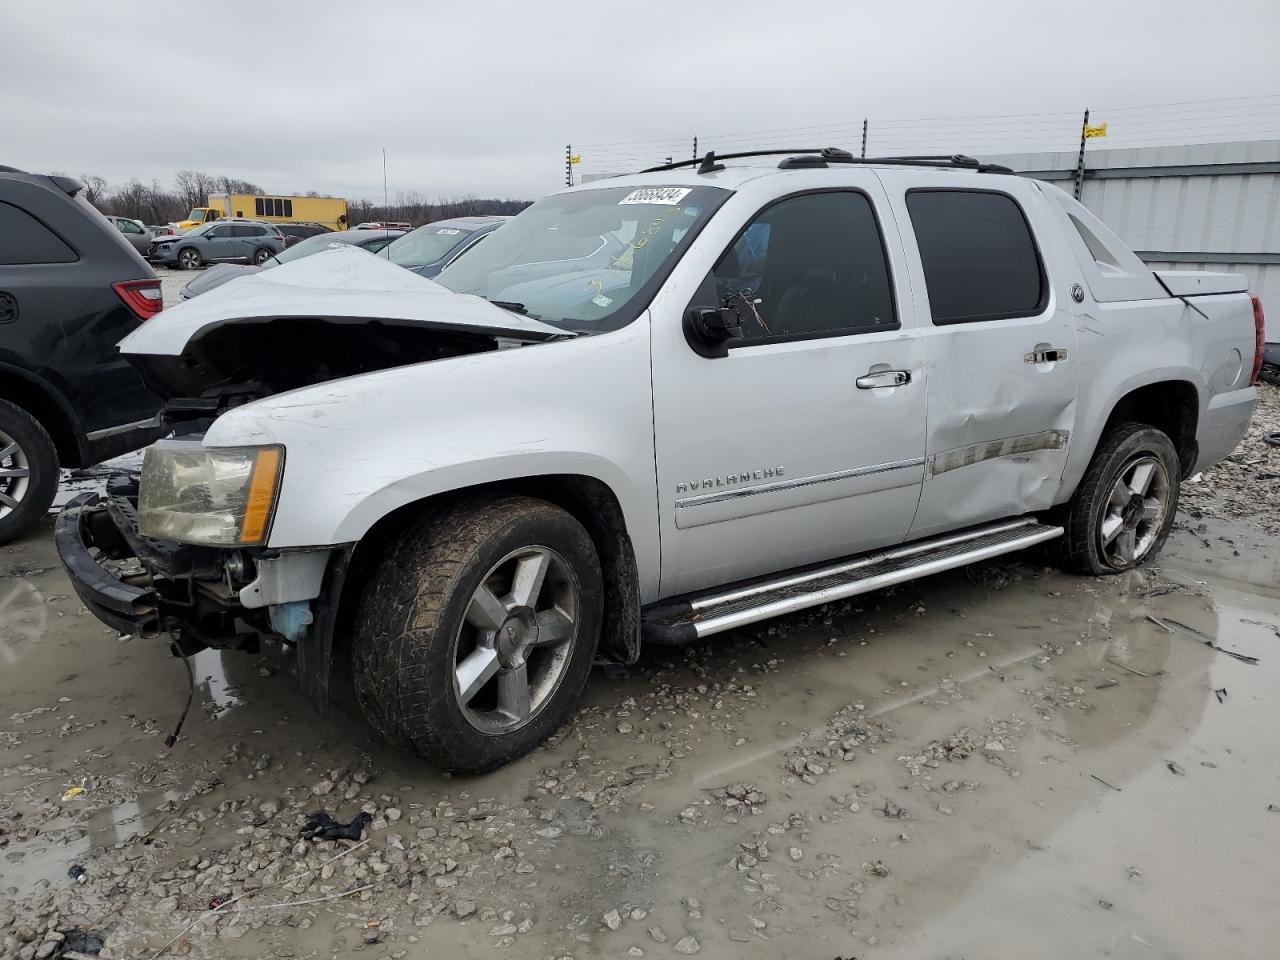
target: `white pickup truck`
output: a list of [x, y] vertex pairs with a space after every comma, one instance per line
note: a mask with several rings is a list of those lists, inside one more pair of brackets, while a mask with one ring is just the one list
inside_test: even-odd
[[565, 190], [532, 205], [432, 283], [358, 250], [340, 249], [240, 279], [155, 317], [120, 345], [161, 395], [172, 436], [147, 450], [141, 477], [71, 501], [57, 520], [58, 549], [82, 599], [103, 621], [134, 634], [169, 635], [179, 656], [208, 647], [255, 649], [264, 635], [293, 644], [303, 690], [325, 703], [331, 670], [351, 675], [361, 705], [382, 734], [446, 769], [483, 772], [533, 748], [568, 716], [597, 655], [634, 662], [643, 643], [675, 644], [1042, 543], [1066, 569], [1096, 575], [1131, 569], [1157, 554], [1173, 522], [1180, 480], [1231, 453], [1250, 421], [1263, 341], [1261, 307], [1237, 274], [1152, 272], [1086, 209], [1054, 187], [961, 157], [864, 160], [832, 149], [706, 158]]

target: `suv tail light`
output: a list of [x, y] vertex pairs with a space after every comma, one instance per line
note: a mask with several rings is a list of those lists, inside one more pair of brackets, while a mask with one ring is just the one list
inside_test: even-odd
[[1255, 294], [1250, 294], [1253, 310], [1255, 329], [1255, 354], [1250, 381], [1250, 385], [1256, 385], [1259, 381], [1260, 372], [1263, 364], [1265, 348], [1265, 325], [1263, 308], [1259, 297]]
[[122, 301], [139, 319], [144, 321], [156, 315], [163, 307], [163, 302], [160, 279], [149, 279], [112, 283], [113, 288]]

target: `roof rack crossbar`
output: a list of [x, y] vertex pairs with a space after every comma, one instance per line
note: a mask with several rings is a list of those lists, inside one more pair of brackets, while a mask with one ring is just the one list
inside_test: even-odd
[[834, 147], [819, 148], [777, 149], [747, 151], [719, 154], [710, 150], [702, 157], [649, 167], [641, 171], [645, 173], [667, 171], [697, 165], [699, 174], [709, 173], [724, 169], [721, 161], [765, 156], [812, 155], [829, 163], [842, 163], [868, 165], [909, 166], [966, 169], [984, 173], [1014, 173], [1012, 169], [1003, 165], [984, 163], [962, 154], [877, 157], [856, 157], [847, 151]]

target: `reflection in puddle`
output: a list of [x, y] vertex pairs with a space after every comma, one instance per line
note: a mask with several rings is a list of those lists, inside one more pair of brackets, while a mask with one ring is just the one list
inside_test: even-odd
[[[222, 659], [222, 651], [212, 650], [204, 650], [190, 658], [198, 689], [205, 690], [206, 700], [214, 716], [220, 716], [227, 711], [240, 705], [242, 701], [228, 677]], [[232, 656], [245, 656], [235, 651], [231, 651]]]
[[0, 581], [0, 665], [7, 666], [17, 664], [29, 647], [45, 635], [48, 619], [48, 603], [44, 595], [25, 578], [16, 577], [5, 581]]

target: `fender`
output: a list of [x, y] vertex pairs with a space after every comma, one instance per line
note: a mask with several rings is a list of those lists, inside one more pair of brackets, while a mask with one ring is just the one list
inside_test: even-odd
[[202, 442], [207, 446], [279, 444], [285, 447], [285, 468], [269, 542], [271, 548], [323, 546], [357, 542], [382, 518], [404, 506], [438, 494], [497, 481], [562, 474], [592, 477], [615, 494], [634, 546], [642, 596], [649, 599], [658, 589], [659, 557], [647, 313], [619, 331], [426, 362], [323, 383], [272, 396], [228, 411], [211, 426]]
[[0, 377], [10, 375], [27, 383], [45, 399], [53, 405], [64, 419], [69, 430], [81, 463], [88, 463], [90, 458], [88, 441], [81, 420], [67, 399], [63, 391], [48, 380], [24, 367], [0, 358]]
[[1125, 396], [1143, 387], [1179, 382], [1188, 384], [1195, 389], [1199, 416], [1203, 416], [1208, 402], [1208, 394], [1200, 370], [1184, 366], [1160, 368], [1140, 370], [1122, 380], [1104, 395], [1087, 398], [1087, 412], [1083, 402], [1079, 410], [1075, 434], [1072, 439], [1072, 451], [1065, 469], [1058, 502], [1065, 502], [1070, 499], [1088, 467], [1111, 415]]

